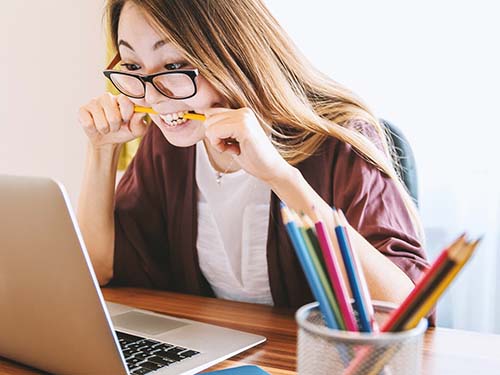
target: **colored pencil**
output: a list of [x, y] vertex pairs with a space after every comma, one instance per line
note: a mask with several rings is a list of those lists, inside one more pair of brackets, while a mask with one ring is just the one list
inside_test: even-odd
[[416, 327], [422, 318], [426, 316], [432, 309], [438, 300], [470, 258], [481, 240], [480, 239], [466, 245], [460, 253], [453, 255], [456, 263], [454, 267], [432, 292], [429, 296], [412, 315], [405, 324], [404, 329], [410, 329]]
[[[422, 318], [428, 314], [439, 298], [465, 264], [470, 258], [479, 241], [468, 243], [465, 239], [465, 235], [462, 235], [440, 254], [440, 255], [419, 281], [414, 289], [397, 309], [393, 311], [381, 328], [382, 332], [391, 332], [406, 329], [410, 329], [416, 327]], [[366, 362], [373, 352], [373, 348], [367, 348], [358, 352], [357, 354], [343, 374], [346, 375], [352, 375], [357, 374], [362, 367], [362, 363]], [[395, 353], [385, 356], [380, 360], [385, 364]], [[411, 314], [406, 313], [408, 309], [414, 309]], [[416, 305], [414, 301], [419, 301]], [[375, 366], [380, 369], [379, 365]], [[452, 258], [451, 262], [448, 258]]]
[[339, 329], [346, 330], [346, 326], [336, 299], [334, 295], [333, 290], [325, 269], [321, 262], [322, 256], [318, 241], [312, 227], [312, 223], [308, 217], [303, 215], [299, 218], [297, 218], [299, 229], [303, 236], [311, 259], [322, 286], [325, 291], [330, 306], [334, 313]]
[[346, 326], [347, 330], [352, 331], [358, 331], [358, 327], [350, 301], [348, 292], [344, 281], [336, 254], [324, 223], [320, 220], [315, 209], [313, 207], [313, 212], [317, 236], [322, 252], [326, 267], [328, 271], [334, 292]]
[[359, 279], [361, 290], [361, 295], [363, 299], [364, 303], [366, 307], [372, 332], [379, 332], [379, 327], [377, 322], [375, 319], [375, 312], [364, 273], [359, 259], [356, 252], [353, 247], [348, 234], [348, 227], [349, 225], [342, 210], [338, 208], [337, 212], [339, 216], [340, 223], [343, 228], [352, 251], [353, 263], [356, 268]]
[[[192, 112], [186, 112], [181, 118], [203, 121], [207, 120], [205, 115]], [[138, 113], [159, 114], [155, 110], [149, 107], [138, 106], [134, 106], [134, 112]]]
[[358, 314], [360, 326], [360, 331], [367, 332], [371, 332], [370, 320], [366, 306], [365, 306], [358, 274], [357, 269], [354, 263], [352, 252], [345, 232], [340, 223], [340, 219], [335, 209], [332, 212], [336, 235], [341, 253], [354, 300], [354, 306]]
[[283, 222], [286, 228], [298, 258], [314, 297], [319, 302], [319, 307], [328, 328], [338, 329], [338, 327], [334, 313], [329, 304], [328, 299], [310, 258], [305, 243], [299, 230], [296, 225], [288, 208], [281, 202], [281, 214]]
[[395, 327], [400, 327], [405, 324], [403, 322], [404, 315], [406, 315], [406, 311], [411, 308], [411, 306], [415, 304], [415, 299], [423, 292], [429, 289], [429, 287], [436, 275], [445, 265], [449, 250], [450, 251], [455, 251], [457, 247], [461, 247], [465, 241], [465, 236], [463, 234], [447, 248], [443, 250], [437, 259], [416, 284], [414, 288], [397, 309], [394, 309], [382, 326], [381, 331], [386, 332], [391, 331], [395, 331]]
[[321, 265], [321, 267], [327, 278], [327, 280], [331, 285], [331, 282], [322, 253], [321, 248], [319, 241], [314, 224], [309, 216], [301, 213], [300, 220], [304, 227], [314, 249], [317, 257]]

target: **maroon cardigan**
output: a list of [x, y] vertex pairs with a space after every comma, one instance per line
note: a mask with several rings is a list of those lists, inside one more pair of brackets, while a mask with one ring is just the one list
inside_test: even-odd
[[[160, 289], [190, 294], [213, 296], [213, 291], [200, 270], [196, 245], [197, 241], [197, 190], [195, 178], [195, 146], [180, 148], [169, 144], [156, 126], [151, 126], [144, 138], [135, 157], [117, 187], [115, 207], [115, 247], [113, 284]], [[351, 225], [361, 233], [369, 242], [397, 265], [415, 282], [428, 266], [425, 255], [407, 211], [393, 181], [358, 155], [351, 146], [334, 138], [327, 139], [314, 155], [297, 165], [304, 178], [327, 203], [342, 209]], [[275, 306], [297, 307], [314, 300], [281, 220], [279, 198], [272, 192], [267, 245], [268, 271], [271, 291]]]

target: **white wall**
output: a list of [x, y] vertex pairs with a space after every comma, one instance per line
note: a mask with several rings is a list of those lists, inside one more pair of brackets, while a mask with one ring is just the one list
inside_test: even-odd
[[77, 113], [79, 106], [103, 91], [104, 79], [99, 70], [105, 66], [101, 20], [102, 0], [43, 0], [2, 1], [0, 17], [2, 43], [0, 69], [3, 75], [0, 96], [0, 127], [2, 135], [0, 141], [0, 173], [48, 175], [58, 179], [65, 184], [74, 204], [79, 191], [85, 148], [85, 138], [77, 123]]
[[[500, 302], [495, 302], [500, 296], [499, 256], [499, 170], [496, 166], [500, 121], [497, 115], [500, 81], [500, 36], [499, 7], [496, 0], [403, 2], [394, 0], [366, 1], [309, 0], [305, 2], [282, 0], [265, 0], [273, 12], [307, 55], [318, 67], [359, 94], [378, 115], [392, 121], [405, 132], [414, 148], [419, 169], [422, 214], [428, 237], [428, 249], [431, 259], [453, 237], [464, 230], [485, 234], [483, 244], [475, 258], [440, 306], [440, 323], [455, 327], [500, 332]], [[3, 74], [0, 87], [0, 173], [50, 175], [65, 183], [74, 204], [78, 195], [85, 147], [85, 138], [76, 121], [78, 107], [102, 91], [104, 80], [100, 72], [104, 65], [101, 13], [102, 0], [17, 0], [3, 3], [0, 18], [1, 57], [0, 70]]]
[[465, 230], [474, 235], [484, 234], [482, 244], [476, 255], [439, 306], [439, 325], [485, 331], [500, 331], [500, 301], [500, 279], [499, 238], [500, 216], [500, 171], [497, 165], [500, 122], [498, 114], [500, 79], [500, 4], [496, 1], [479, 0], [475, 1], [427, 0], [408, 2], [392, 0], [368, 1], [341, 1], [309, 0], [305, 3], [280, 0], [265, 0], [274, 14], [314, 64], [338, 81], [346, 85], [363, 98], [377, 115], [393, 122], [404, 131], [414, 148], [419, 172], [421, 212], [427, 235], [427, 247], [431, 260], [453, 238]]

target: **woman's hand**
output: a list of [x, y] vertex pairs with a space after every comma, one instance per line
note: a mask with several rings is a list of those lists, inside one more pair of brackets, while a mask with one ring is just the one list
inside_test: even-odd
[[110, 144], [119, 144], [127, 142], [141, 136], [146, 132], [147, 125], [144, 114], [134, 113], [134, 104], [128, 97], [121, 95], [115, 96], [109, 93], [105, 93], [99, 97], [93, 99], [87, 104], [83, 106], [79, 109], [79, 121], [82, 127], [93, 146], [98, 147]]
[[[205, 134], [212, 146], [216, 148], [219, 152], [227, 152], [233, 154], [240, 166], [247, 172], [269, 184], [287, 174], [291, 166], [286, 162], [275, 148], [252, 110], [248, 108], [233, 109], [221, 108], [212, 108], [204, 111], [207, 118], [204, 124], [206, 129]], [[227, 138], [235, 141], [238, 143], [227, 142]]]

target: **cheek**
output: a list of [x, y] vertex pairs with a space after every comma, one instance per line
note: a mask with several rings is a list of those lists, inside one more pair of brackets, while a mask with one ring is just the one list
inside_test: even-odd
[[199, 77], [197, 84], [197, 94], [192, 98], [188, 99], [190, 105], [195, 108], [209, 108], [215, 106], [224, 106], [225, 100], [215, 89], [209, 82], [202, 77]]

